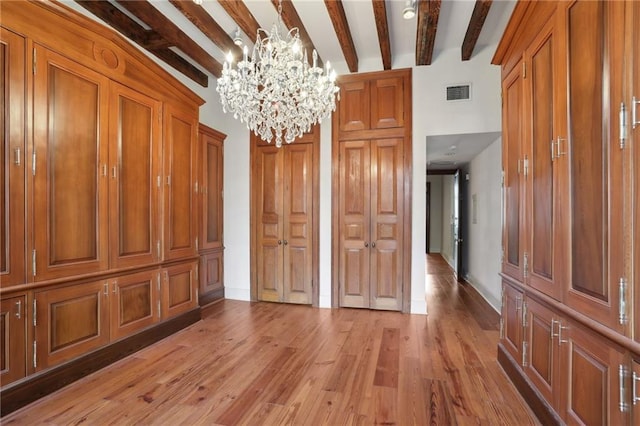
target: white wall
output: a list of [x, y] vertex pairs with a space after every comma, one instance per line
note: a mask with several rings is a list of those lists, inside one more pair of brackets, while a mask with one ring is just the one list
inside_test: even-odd
[[[501, 235], [501, 138], [499, 138], [471, 161], [469, 168], [470, 179], [468, 189], [468, 228], [467, 242], [469, 246], [468, 273], [465, 279], [471, 283], [497, 312], [501, 305], [501, 283], [498, 275], [500, 271]], [[473, 223], [474, 216], [473, 203], [474, 194], [476, 202], [476, 223]]]
[[429, 221], [430, 223], [429, 248], [430, 253], [440, 253], [442, 246], [442, 175], [428, 175], [427, 180], [430, 184], [431, 193], [430, 196], [430, 210]]
[[443, 175], [442, 184], [442, 214], [441, 235], [442, 247], [440, 252], [443, 257], [452, 268], [456, 269], [454, 262], [454, 249], [452, 229], [454, 214], [454, 175]]

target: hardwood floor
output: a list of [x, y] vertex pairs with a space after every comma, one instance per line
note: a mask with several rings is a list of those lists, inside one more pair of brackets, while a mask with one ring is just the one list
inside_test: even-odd
[[307, 425], [377, 424], [394, 425], [539, 424], [497, 363], [498, 315], [473, 291], [457, 282], [440, 256], [431, 254], [428, 260], [427, 293], [428, 316], [352, 309], [316, 309], [306, 306], [223, 301], [204, 310], [202, 321], [2, 419], [2, 424], [104, 424]]

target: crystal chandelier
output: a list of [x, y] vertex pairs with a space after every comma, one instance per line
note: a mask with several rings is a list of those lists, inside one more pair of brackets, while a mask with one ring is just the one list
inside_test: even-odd
[[274, 24], [270, 33], [261, 28], [257, 31], [257, 38], [250, 59], [246, 45], [243, 50], [243, 58], [234, 70], [231, 52], [227, 56], [221, 76], [218, 80], [216, 90], [220, 97], [224, 112], [233, 112], [234, 117], [247, 124], [247, 127], [262, 139], [270, 143], [275, 138], [276, 147], [281, 147], [283, 138], [288, 144], [310, 130], [311, 126], [328, 117], [335, 108], [335, 96], [339, 89], [335, 84], [336, 75], [327, 60], [324, 76], [323, 69], [317, 66], [317, 54], [314, 49], [312, 56], [314, 62], [309, 66], [306, 49], [303, 53], [298, 27], [291, 29], [283, 39], [280, 34], [282, 7], [281, 2], [278, 9], [278, 20], [280, 25]]

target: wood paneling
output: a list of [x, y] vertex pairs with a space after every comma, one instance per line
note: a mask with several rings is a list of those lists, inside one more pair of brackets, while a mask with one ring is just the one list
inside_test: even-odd
[[103, 117], [108, 117], [108, 78], [35, 44], [35, 54], [37, 58], [34, 80], [34, 147], [36, 158], [34, 182], [34, 248], [37, 254], [35, 281], [71, 275], [105, 270], [108, 266], [107, 210], [108, 206], [108, 128]]
[[0, 154], [0, 287], [23, 284], [25, 280], [25, 175], [27, 154], [25, 134], [26, 75], [25, 44], [24, 38], [4, 28], [0, 28], [0, 112], [2, 116], [0, 120], [0, 132], [3, 142]]
[[3, 387], [15, 381], [24, 377], [26, 373], [26, 336], [27, 314], [26, 297], [22, 296], [3, 298], [0, 305], [0, 382]]
[[157, 180], [160, 176], [161, 141], [160, 112], [160, 102], [126, 87], [113, 83], [111, 87], [110, 154], [109, 166], [110, 196], [110, 217], [111, 235], [110, 242], [112, 267], [139, 266], [155, 262], [160, 258], [159, 213], [159, 198]]

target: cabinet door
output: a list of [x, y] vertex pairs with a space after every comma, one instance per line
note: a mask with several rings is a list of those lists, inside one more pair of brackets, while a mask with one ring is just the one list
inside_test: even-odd
[[282, 213], [283, 199], [283, 157], [282, 150], [272, 146], [262, 146], [257, 149], [253, 171], [254, 175], [254, 181], [257, 185], [253, 200], [256, 204], [256, 213], [257, 228], [256, 237], [256, 272], [257, 294], [259, 300], [270, 301], [281, 301], [283, 293], [283, 281], [284, 271], [282, 246], [283, 242], [283, 217]]
[[35, 335], [37, 347], [36, 354], [36, 371], [40, 370], [84, 354], [109, 342], [109, 281], [103, 280], [43, 291], [35, 293], [36, 311], [36, 320]]
[[0, 120], [0, 133], [4, 139], [0, 155], [0, 287], [7, 287], [25, 283], [25, 202], [25, 95], [25, 38], [0, 27], [0, 109], [2, 116]]
[[405, 93], [404, 83], [405, 79], [401, 77], [393, 78], [382, 78], [371, 81], [370, 85], [371, 89], [371, 128], [375, 129], [404, 127], [404, 119], [404, 91]]
[[568, 341], [561, 345], [566, 345], [567, 355], [562, 359], [563, 365], [562, 370], [565, 375], [561, 394], [562, 404], [560, 414], [566, 414], [565, 419], [568, 425], [619, 425], [626, 424], [623, 414], [620, 410], [620, 382], [619, 369], [625, 362], [625, 356], [613, 347], [612, 343], [589, 330], [583, 328], [576, 323], [567, 323], [567, 328], [563, 328], [560, 338]]
[[199, 293], [200, 297], [209, 293], [219, 290], [223, 288], [223, 250], [218, 250], [201, 256], [200, 272]]
[[34, 147], [36, 156], [33, 205], [34, 217], [34, 243], [36, 262], [35, 281], [106, 270], [108, 266], [107, 210], [108, 206], [107, 156], [108, 138], [107, 118], [108, 114], [108, 80], [103, 76], [40, 46], [35, 45], [36, 65], [34, 80]]
[[502, 319], [502, 337], [501, 341], [506, 350], [510, 353], [514, 360], [520, 364], [522, 363], [522, 344], [523, 338], [522, 313], [523, 293], [509, 285], [503, 282]]
[[624, 331], [619, 322], [619, 280], [623, 275], [624, 249], [623, 240], [624, 206], [622, 194], [623, 182], [622, 151], [619, 144], [619, 109], [622, 99], [622, 77], [624, 28], [624, 2], [598, 2], [583, 0], [568, 3], [562, 10], [565, 29], [567, 67], [569, 134], [567, 147], [569, 166], [569, 188], [563, 189], [568, 195], [564, 211], [569, 212], [570, 236], [570, 281], [566, 290], [565, 304], [618, 331]]
[[370, 129], [370, 83], [367, 81], [358, 81], [340, 84], [339, 119], [339, 127], [340, 131], [345, 131], [366, 130]]
[[548, 403], [558, 411], [559, 405], [560, 367], [560, 344], [555, 333], [560, 324], [552, 311], [543, 305], [527, 297], [523, 305], [526, 321], [523, 325], [525, 330], [526, 352], [523, 368], [529, 379]]
[[161, 305], [161, 318], [166, 319], [186, 312], [194, 308], [198, 305], [197, 288], [198, 283], [197, 272], [197, 262], [191, 262], [175, 265], [165, 268], [163, 272], [164, 276], [164, 280], [162, 284]]
[[211, 133], [205, 126], [200, 126], [201, 169], [202, 173], [200, 178], [201, 192], [203, 193], [202, 202], [201, 230], [200, 239], [200, 249], [214, 249], [223, 247], [223, 139], [224, 135]]
[[291, 303], [312, 304], [312, 299], [313, 263], [313, 229], [314, 225], [313, 208], [313, 145], [309, 143], [293, 144], [282, 149], [284, 164], [283, 189], [283, 292], [283, 302]]
[[158, 229], [159, 216], [158, 187], [161, 136], [160, 131], [160, 102], [146, 96], [119, 84], [112, 82], [110, 104], [111, 119], [110, 124], [110, 191], [111, 267], [140, 266], [158, 261], [160, 244]]
[[27, 322], [26, 307], [26, 301], [24, 296], [2, 299], [0, 306], [0, 380], [1, 386], [5, 386], [12, 382], [25, 376], [26, 372], [26, 326]]
[[159, 320], [158, 304], [159, 300], [160, 271], [145, 271], [119, 277], [111, 281], [111, 302], [110, 317], [111, 321], [110, 332], [111, 340], [118, 339], [139, 331], [153, 324]]
[[524, 179], [522, 175], [523, 145], [523, 131], [522, 126], [523, 118], [523, 87], [521, 66], [516, 66], [503, 82], [502, 92], [503, 96], [503, 121], [505, 125], [503, 131], [503, 157], [502, 161], [503, 167], [503, 251], [502, 272], [522, 282], [524, 278], [524, 258], [523, 254], [524, 226]]
[[[558, 300], [562, 298], [563, 284], [567, 282], [566, 232], [565, 212], [558, 207], [560, 193], [557, 189], [564, 183], [562, 179], [566, 172], [566, 157], [560, 157], [558, 150], [565, 146], [566, 134], [562, 113], [563, 109], [559, 107], [558, 80], [556, 76], [558, 43], [554, 20], [551, 19], [525, 53], [525, 61], [530, 71], [526, 77], [527, 89], [530, 98], [527, 102], [528, 134], [526, 185], [527, 245], [526, 251], [528, 258], [527, 283], [533, 287]], [[561, 141], [554, 135], [563, 135]]]
[[404, 203], [403, 140], [398, 139], [371, 140], [370, 147], [371, 162], [370, 173], [370, 199], [365, 198], [365, 201], [370, 203], [370, 229], [371, 241], [369, 249], [370, 255], [370, 308], [377, 309], [402, 310], [402, 262]]
[[164, 260], [178, 259], [195, 255], [196, 226], [197, 220], [194, 194], [196, 167], [194, 154], [197, 131], [197, 111], [190, 111], [171, 104], [165, 104], [164, 125], [164, 237]]
[[341, 307], [370, 307], [370, 249], [371, 235], [370, 226], [371, 220], [370, 145], [369, 141], [346, 141], [339, 143], [339, 197], [337, 201], [339, 205], [339, 286], [340, 290], [339, 301]]

